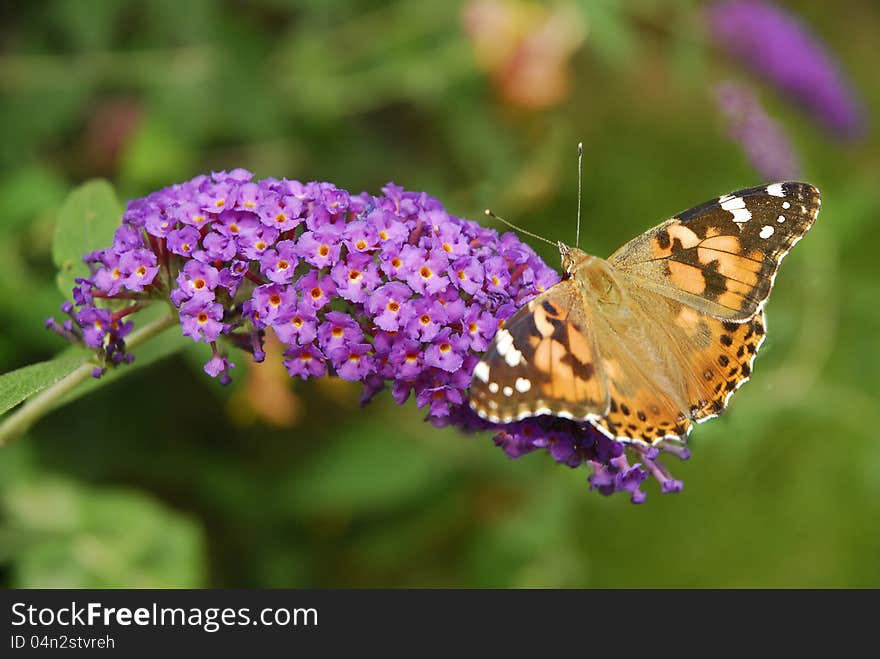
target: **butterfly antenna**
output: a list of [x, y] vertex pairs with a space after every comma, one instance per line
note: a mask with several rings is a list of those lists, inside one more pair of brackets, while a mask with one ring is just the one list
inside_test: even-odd
[[552, 245], [557, 246], [557, 244], [550, 240], [517, 226], [495, 214], [489, 208], [484, 211], [487, 216], [499, 221], [517, 231]]
[[582, 192], [582, 162], [583, 146], [582, 142], [578, 142], [578, 191], [577, 212], [576, 237], [575, 246], [579, 249], [579, 238], [581, 218]]

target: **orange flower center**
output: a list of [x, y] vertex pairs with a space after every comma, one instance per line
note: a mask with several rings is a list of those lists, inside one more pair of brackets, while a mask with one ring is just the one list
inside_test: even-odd
[[318, 250], [318, 254], [322, 257], [324, 257], [328, 256], [330, 249], [328, 245], [321, 245]]
[[358, 363], [361, 359], [361, 356], [355, 353], [351, 353], [349, 357], [349, 361], [354, 363]]
[[473, 334], [477, 333], [478, 329], [478, 327], [476, 323], [472, 322], [468, 324], [468, 329], [471, 334]]
[[306, 352], [301, 354], [300, 358], [302, 362], [309, 362], [313, 360], [313, 356], [309, 353]]
[[285, 270], [289, 268], [290, 266], [289, 262], [285, 260], [280, 260], [277, 264], [276, 269], [279, 270]]
[[468, 278], [464, 270], [459, 270], [457, 273], [458, 278], [462, 281], [464, 281]]
[[426, 314], [424, 314], [420, 316], [419, 320], [421, 324], [426, 325], [430, 324], [431, 320], [430, 316]]
[[402, 261], [398, 258], [396, 258], [396, 257], [392, 259], [391, 263], [394, 268], [398, 268], [402, 265]]
[[222, 199], [217, 199], [215, 202], [215, 206], [219, 208], [219, 207], [223, 207], [226, 203], [226, 200], [221, 198]]
[[447, 243], [443, 243], [442, 246], [443, 250], [447, 252], [447, 253], [452, 252], [452, 246]]
[[379, 236], [382, 241], [387, 240], [389, 236], [388, 235], [386, 231], [382, 230], [379, 231]]
[[316, 300], [322, 297], [323, 293], [322, 290], [318, 287], [314, 287], [310, 292], [311, 297]]
[[280, 224], [286, 222], [287, 218], [286, 214], [282, 213], [278, 213], [274, 218], [276, 222]]
[[267, 245], [264, 241], [260, 240], [255, 245], [258, 250], [262, 251], [266, 249]]
[[495, 277], [494, 274], [491, 278], [491, 280], [492, 284], [496, 286], [500, 285], [500, 282], [496, 275]]
[[432, 270], [427, 266], [422, 266], [419, 271], [420, 276], [424, 279], [428, 279], [433, 276]]
[[399, 305], [396, 301], [392, 301], [387, 304], [387, 309], [393, 313], [397, 313], [399, 310]]
[[111, 275], [113, 279], [118, 279], [121, 275], [121, 273], [118, 268], [114, 268], [114, 269]]
[[208, 315], [204, 312], [200, 312], [197, 317], [197, 321], [201, 324], [205, 324], [208, 320]]
[[445, 342], [440, 345], [439, 349], [441, 353], [448, 353], [451, 349], [451, 345]]
[[300, 328], [303, 326], [304, 322], [302, 318], [298, 316], [297, 316], [293, 318], [292, 317], [291, 322], [295, 327]]
[[362, 278], [361, 273], [360, 271], [356, 270], [351, 270], [349, 274], [349, 279], [352, 281], [358, 281]]
[[281, 301], [281, 296], [278, 294], [272, 294], [269, 299], [269, 301], [271, 305], [276, 307], [280, 305], [282, 300]]
[[199, 278], [193, 281], [193, 288], [198, 289], [202, 289], [206, 286], [206, 282], [203, 278]]
[[144, 277], [146, 273], [146, 269], [145, 266], [141, 265], [136, 271], [137, 275], [141, 277]]
[[407, 352], [405, 356], [406, 361], [410, 363], [415, 363], [418, 359], [418, 354], [413, 352]]
[[363, 240], [359, 240], [355, 245], [357, 249], [361, 250], [366, 249], [367, 245], [367, 243]]
[[332, 332], [333, 337], [338, 338], [342, 337], [344, 332], [343, 333], [343, 328], [337, 326], [332, 329], [331, 334]]
[[229, 227], [230, 232], [235, 234], [240, 232], [238, 225], [233, 223]]

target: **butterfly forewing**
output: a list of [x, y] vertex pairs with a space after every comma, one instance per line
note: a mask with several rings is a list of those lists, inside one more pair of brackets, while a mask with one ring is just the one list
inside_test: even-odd
[[751, 317], [760, 309], [768, 297], [781, 259], [812, 225], [818, 213], [820, 202], [818, 190], [809, 184], [787, 182], [737, 191], [683, 212], [626, 244], [608, 259], [613, 265], [645, 287], [689, 305], [712, 316], [741, 322]]
[[595, 342], [586, 316], [587, 310], [575, 282], [566, 280], [552, 287], [519, 310], [500, 328], [483, 358], [475, 369], [469, 404], [479, 415], [491, 421], [503, 423], [541, 414], [551, 414], [568, 418], [585, 419], [603, 414], [607, 407], [607, 395], [601, 373], [597, 367]]

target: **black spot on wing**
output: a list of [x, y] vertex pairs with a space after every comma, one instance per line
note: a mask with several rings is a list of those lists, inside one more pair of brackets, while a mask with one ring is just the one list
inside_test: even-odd
[[555, 317], [559, 315], [559, 309], [552, 303], [548, 300], [544, 300], [542, 303], [543, 308], [549, 316]]
[[563, 364], [569, 365], [572, 369], [572, 371], [576, 377], [582, 380], [589, 380], [595, 375], [595, 366], [591, 363], [585, 363], [576, 358], [574, 354], [569, 352], [563, 356], [560, 360]]

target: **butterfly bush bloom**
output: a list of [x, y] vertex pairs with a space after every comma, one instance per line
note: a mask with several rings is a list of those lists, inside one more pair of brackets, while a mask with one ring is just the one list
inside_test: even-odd
[[153, 300], [165, 300], [178, 313], [182, 334], [211, 348], [204, 372], [225, 384], [232, 378], [228, 347], [237, 347], [262, 362], [264, 336], [271, 331], [285, 345], [284, 366], [291, 377], [307, 379], [329, 375], [363, 383], [363, 403], [387, 387], [400, 405], [412, 396], [436, 426], [454, 425], [467, 431], [494, 430], [496, 442], [511, 458], [542, 449], [562, 465], [591, 467], [590, 486], [604, 494], [627, 491], [636, 503], [645, 499], [639, 485], [652, 475], [666, 492], [682, 488], [657, 461], [659, 449], [619, 444], [590, 427], [548, 415], [504, 426], [482, 421], [467, 405], [472, 371], [500, 325], [522, 305], [559, 280], [559, 275], [513, 234], [500, 235], [471, 221], [449, 215], [435, 198], [388, 184], [379, 195], [351, 195], [329, 183], [268, 179], [253, 182], [251, 173], [238, 170], [197, 177], [130, 202], [111, 247], [85, 256], [92, 275], [77, 280], [72, 300], [61, 307], [69, 319], [60, 323], [51, 318], [46, 325], [71, 340], [96, 350], [98, 378], [108, 367], [131, 360], [124, 340], [133, 327], [127, 317]]
[[728, 130], [731, 138], [740, 143], [753, 167], [765, 180], [774, 181], [795, 179], [800, 177], [800, 167], [781, 125], [766, 113], [754, 91], [744, 85], [731, 82], [726, 82], [717, 86], [715, 90], [718, 106], [728, 122]]
[[767, 80], [799, 104], [832, 134], [844, 139], [858, 137], [863, 131], [863, 116], [861, 106], [832, 56], [819, 39], [808, 31], [794, 15], [764, 0], [727, 0], [713, 3], [707, 10], [707, 21], [710, 29], [731, 56]]

